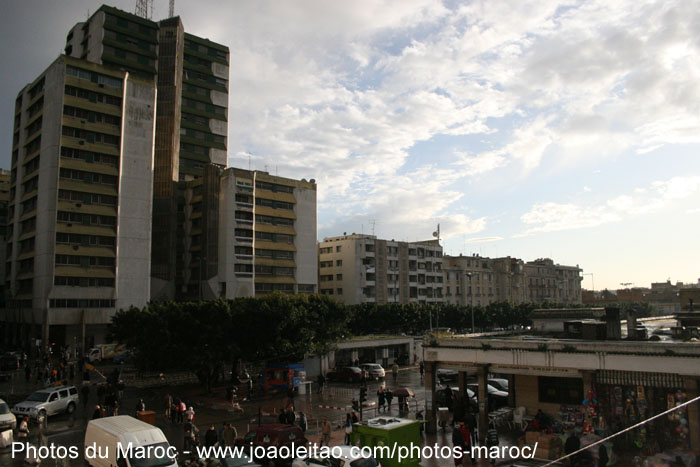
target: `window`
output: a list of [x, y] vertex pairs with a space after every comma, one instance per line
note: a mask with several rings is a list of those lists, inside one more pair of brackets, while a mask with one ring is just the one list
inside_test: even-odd
[[341, 252], [341, 246], [336, 246], [336, 247], [335, 251], [337, 252]]
[[283, 185], [271, 183], [260, 181], [256, 181], [256, 188], [262, 189], [274, 192], [293, 193], [294, 188], [290, 186]]
[[328, 254], [332, 252], [332, 247], [326, 247], [324, 248], [320, 248], [319, 253], [322, 254]]
[[343, 289], [341, 288], [337, 288], [337, 295], [342, 295], [343, 293]]
[[544, 403], [567, 404], [575, 405], [580, 403], [583, 398], [583, 380], [578, 378], [538, 377], [538, 382], [539, 402]]
[[336, 274], [336, 280], [340, 281], [343, 280], [343, 275], [341, 274]]
[[341, 260], [336, 260], [336, 266], [341, 266], [343, 265], [343, 261]]
[[320, 262], [320, 268], [324, 268], [331, 267], [333, 266], [333, 262], [331, 261], [324, 261]]

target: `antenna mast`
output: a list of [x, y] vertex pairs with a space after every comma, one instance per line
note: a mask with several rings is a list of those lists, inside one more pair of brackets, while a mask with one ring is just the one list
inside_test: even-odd
[[136, 0], [135, 14], [143, 18], [148, 19], [152, 16], [153, 12], [153, 0]]
[[169, 3], [169, 18], [171, 18], [175, 16], [174, 11], [174, 4], [175, 4], [174, 0], [170, 0]]

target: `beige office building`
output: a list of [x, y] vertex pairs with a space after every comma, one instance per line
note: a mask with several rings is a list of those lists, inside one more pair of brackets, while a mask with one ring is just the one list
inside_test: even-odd
[[222, 169], [214, 165], [205, 166], [203, 177], [186, 182], [184, 214], [184, 240], [181, 273], [177, 278], [178, 296], [182, 299], [206, 299], [257, 296], [277, 291], [288, 293], [315, 293], [317, 289], [317, 258], [316, 241], [317, 237], [316, 186], [315, 181], [297, 180], [271, 175], [262, 171], [252, 171], [235, 168]]
[[464, 306], [484, 306], [496, 302], [510, 301], [514, 303], [581, 303], [581, 269], [577, 266], [567, 266], [555, 264], [551, 259], [540, 259], [526, 263], [519, 259], [510, 257], [492, 258], [475, 255], [469, 256], [444, 256], [445, 292], [446, 303]]
[[442, 247], [437, 240], [418, 242], [399, 242], [392, 240], [381, 240], [372, 235], [351, 234], [335, 237], [325, 238], [319, 245], [319, 293], [330, 295], [347, 304], [368, 303], [441, 303], [443, 299]]
[[2, 318], [6, 324], [6, 343], [20, 345], [35, 341], [90, 345], [104, 340], [107, 324], [117, 309], [145, 305], [149, 299], [153, 157], [156, 92], [153, 81], [119, 70], [62, 55], [43, 73], [19, 93], [15, 107], [11, 165], [6, 269], [5, 280], [8, 302]]

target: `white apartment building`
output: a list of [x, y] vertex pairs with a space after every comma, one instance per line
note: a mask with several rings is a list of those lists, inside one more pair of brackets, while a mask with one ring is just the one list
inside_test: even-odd
[[443, 251], [437, 240], [417, 242], [404, 242], [378, 239], [374, 235], [353, 234], [326, 238], [318, 245], [319, 269], [319, 292], [333, 296], [347, 304], [370, 303], [443, 303]]

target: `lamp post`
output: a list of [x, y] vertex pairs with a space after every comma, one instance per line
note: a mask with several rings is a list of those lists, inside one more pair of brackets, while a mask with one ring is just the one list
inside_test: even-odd
[[469, 277], [469, 292], [470, 300], [471, 316], [472, 334], [475, 333], [475, 321], [474, 317], [473, 298], [472, 278], [472, 274], [473, 273], [469, 272], [465, 274], [467, 275], [465, 276]]

